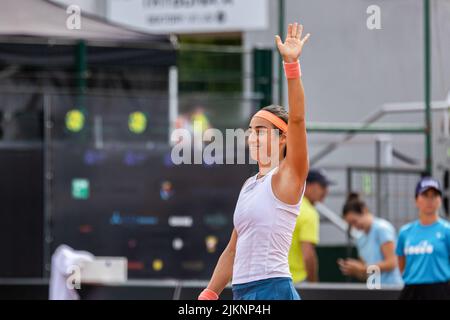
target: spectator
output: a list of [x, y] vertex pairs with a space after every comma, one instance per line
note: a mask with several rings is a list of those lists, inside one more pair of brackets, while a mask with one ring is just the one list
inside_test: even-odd
[[415, 196], [416, 206], [418, 209], [418, 220], [412, 222], [402, 227], [400, 231], [396, 253], [398, 257], [400, 270], [402, 271], [405, 286], [400, 296], [401, 300], [424, 300], [428, 299], [437, 300], [450, 300], [450, 223], [439, 218], [438, 211], [442, 203], [442, 191], [438, 181], [430, 177], [425, 177], [420, 180], [416, 187]]
[[396, 234], [395, 229], [389, 221], [376, 217], [369, 211], [367, 206], [360, 198], [358, 194], [352, 192], [349, 196], [343, 210], [343, 216], [349, 225], [354, 228], [363, 232], [362, 236], [357, 241], [357, 248], [360, 259], [342, 259], [338, 260], [338, 264], [343, 274], [363, 280], [367, 279], [369, 266], [377, 266], [381, 274], [380, 285], [402, 285], [402, 279], [398, 267], [395, 252]]
[[316, 246], [319, 242], [319, 222], [320, 224], [319, 214], [314, 206], [315, 202], [322, 202], [325, 198], [328, 192], [328, 186], [332, 183], [325, 177], [325, 173], [321, 170], [315, 170], [313, 169], [309, 171], [306, 183], [306, 188], [303, 200], [300, 209], [300, 213], [297, 219], [289, 255], [289, 263], [294, 283], [303, 281], [314, 282], [318, 282], [318, 262], [316, 250]]

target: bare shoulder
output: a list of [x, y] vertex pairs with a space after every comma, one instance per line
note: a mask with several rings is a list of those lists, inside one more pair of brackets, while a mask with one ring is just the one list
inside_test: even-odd
[[281, 201], [287, 204], [292, 205], [298, 204], [301, 196], [302, 195], [306, 177], [300, 177], [293, 172], [290, 173], [289, 166], [283, 166], [283, 162], [274, 174], [273, 174], [271, 183], [273, 192], [276, 197]]

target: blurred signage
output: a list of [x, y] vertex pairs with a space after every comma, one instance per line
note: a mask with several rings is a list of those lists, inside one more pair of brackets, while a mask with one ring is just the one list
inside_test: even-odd
[[239, 31], [262, 30], [267, 28], [269, 23], [268, 19], [268, 0], [112, 0], [107, 2], [107, 16], [113, 22], [123, 24], [142, 31], [161, 33], [196, 33], [219, 32], [234, 32]]

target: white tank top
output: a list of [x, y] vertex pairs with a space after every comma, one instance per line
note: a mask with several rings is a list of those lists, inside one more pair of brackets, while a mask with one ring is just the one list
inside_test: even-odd
[[257, 175], [253, 176], [246, 181], [239, 195], [234, 214], [234, 226], [238, 234], [233, 271], [232, 285], [239, 284], [276, 277], [291, 277], [288, 261], [288, 253], [291, 245], [292, 237], [304, 192], [305, 186], [303, 188], [303, 193], [298, 204], [294, 205], [287, 204], [276, 198], [273, 192], [271, 183], [272, 177], [277, 167], [258, 180]]

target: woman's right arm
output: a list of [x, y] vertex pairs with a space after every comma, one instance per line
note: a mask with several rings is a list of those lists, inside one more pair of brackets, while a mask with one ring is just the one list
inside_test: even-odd
[[227, 246], [224, 250], [219, 259], [207, 288], [208, 289], [214, 291], [219, 296], [226, 286], [230, 281], [232, 277], [234, 260], [236, 249], [237, 237], [237, 233], [234, 228], [229, 242]]

